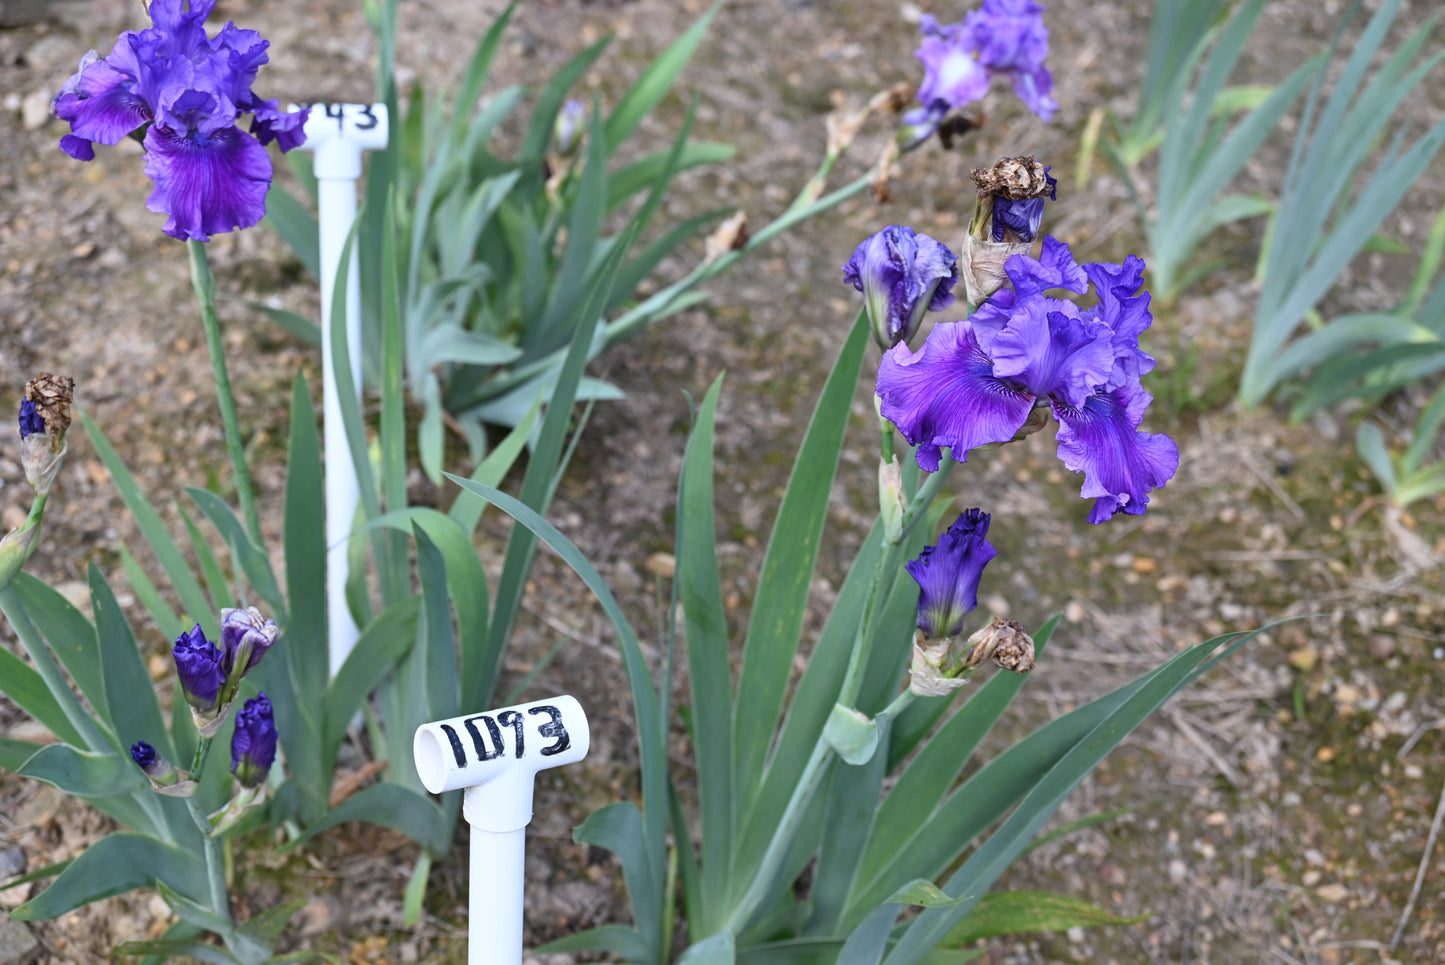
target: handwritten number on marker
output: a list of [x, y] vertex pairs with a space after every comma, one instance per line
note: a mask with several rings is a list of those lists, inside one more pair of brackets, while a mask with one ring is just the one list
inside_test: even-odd
[[360, 114], [367, 119], [367, 123], [354, 122], [354, 126], [359, 130], [371, 130], [378, 126], [379, 121], [374, 113], [372, 105], [368, 104], [362, 107]]
[[338, 125], [338, 130], [344, 130], [345, 109], [345, 105], [337, 103], [327, 102], [324, 107], [325, 116], [335, 119]]
[[570, 745], [570, 738], [562, 722], [560, 711], [554, 705], [542, 705], [528, 709], [530, 714], [547, 714], [551, 717], [550, 721], [540, 726], [538, 732], [541, 736], [556, 739], [555, 743], [541, 749], [542, 756], [550, 756], [567, 750]]
[[[478, 761], [485, 762], [504, 756], [506, 751], [502, 728], [511, 728], [515, 736], [514, 756], [519, 759], [525, 754], [525, 723], [522, 714], [516, 710], [508, 709], [501, 712], [494, 718], [486, 713], [463, 719], [463, 725], [471, 739]], [[570, 748], [570, 737], [563, 722], [560, 710], [552, 705], [541, 705], [527, 709], [530, 715], [546, 714], [550, 719], [539, 726], [537, 732], [544, 738], [552, 739], [553, 743], [540, 749], [541, 756], [552, 756]], [[447, 736], [457, 767], [466, 767], [468, 762], [464, 744], [450, 724], [441, 724], [441, 728]], [[477, 726], [478, 720], [485, 726], [487, 733], [485, 738]]]

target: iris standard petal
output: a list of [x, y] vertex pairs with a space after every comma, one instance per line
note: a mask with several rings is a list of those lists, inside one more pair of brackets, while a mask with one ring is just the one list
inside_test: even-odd
[[149, 210], [170, 215], [163, 229], [170, 236], [186, 240], [208, 240], [211, 234], [253, 226], [265, 213], [265, 198], [273, 171], [265, 148], [233, 126], [207, 134], [199, 131], [179, 133], [153, 125], [144, 139], [147, 152], [145, 170], [157, 186], [146, 202]]
[[936, 324], [916, 356], [902, 342], [884, 355], [880, 364], [877, 387], [883, 417], [889, 419], [915, 448], [918, 465], [927, 471], [937, 471], [942, 447], [950, 447], [954, 459], [965, 462], [967, 452], [975, 447], [1011, 439], [1027, 419], [1034, 396], [993, 376], [991, 360], [979, 345], [968, 321]]
[[1009, 323], [993, 340], [989, 349], [995, 377], [1016, 382], [1035, 396], [1047, 396], [1071, 406], [1080, 406], [1100, 386], [1106, 383], [1113, 368], [1114, 356], [1110, 330], [1101, 323], [1080, 317], [1073, 303], [1047, 298], [1033, 298], [1018, 307]]
[[916, 96], [925, 106], [941, 100], [953, 108], [981, 99], [988, 90], [991, 74], [978, 60], [966, 43], [966, 35], [962, 24], [940, 26], [932, 16], [925, 14], [920, 22], [924, 38], [916, 54], [925, 67], [925, 77]]
[[1081, 495], [1096, 500], [1088, 518], [1091, 523], [1103, 523], [1121, 509], [1126, 513], [1137, 515], [1145, 513], [1149, 491], [1167, 484], [1178, 468], [1178, 448], [1168, 436], [1137, 431], [1144, 412], [1152, 398], [1138, 385], [1127, 385], [1091, 397], [1079, 408], [1054, 404], [1054, 413], [1059, 422], [1058, 455], [1069, 470], [1086, 473]]
[[1059, 288], [1082, 294], [1088, 291], [1089, 280], [1086, 273], [1075, 261], [1068, 245], [1047, 234], [1042, 243], [1040, 257], [1035, 259], [1022, 255], [1013, 255], [1006, 264], [1006, 271], [1019, 298], [1026, 298], [1050, 289]]

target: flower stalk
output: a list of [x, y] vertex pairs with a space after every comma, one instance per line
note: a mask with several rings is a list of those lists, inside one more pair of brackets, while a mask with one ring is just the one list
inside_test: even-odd
[[187, 243], [189, 250], [192, 282], [199, 304], [215, 381], [228, 452], [232, 464], [238, 498], [252, 542], [260, 546], [262, 539], [258, 513], [235, 408], [234, 398], [228, 374], [216, 308], [215, 283], [203, 242], [192, 240]]

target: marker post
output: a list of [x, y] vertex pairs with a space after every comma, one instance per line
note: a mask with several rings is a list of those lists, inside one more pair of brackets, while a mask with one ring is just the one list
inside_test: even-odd
[[[341, 417], [339, 390], [334, 378], [331, 318], [340, 259], [357, 214], [356, 183], [362, 172], [362, 152], [385, 149], [388, 142], [388, 114], [386, 104], [313, 104], [304, 128], [306, 138], [302, 147], [315, 153], [314, 170], [318, 180], [321, 319], [323, 362], [323, 412], [328, 642], [330, 676], [334, 677], [359, 637], [359, 630], [351, 616], [345, 590], [348, 573], [347, 544], [359, 502], [359, 483]], [[347, 344], [353, 381], [352, 394], [360, 399], [362, 378], [360, 272], [357, 250], [353, 244], [344, 299]]]
[[531, 819], [536, 772], [582, 760], [588, 753], [590, 734], [585, 714], [575, 698], [566, 695], [420, 726], [413, 737], [414, 762], [423, 785], [434, 794], [464, 787], [463, 815], [471, 827], [468, 965], [519, 965], [522, 959], [525, 828]]

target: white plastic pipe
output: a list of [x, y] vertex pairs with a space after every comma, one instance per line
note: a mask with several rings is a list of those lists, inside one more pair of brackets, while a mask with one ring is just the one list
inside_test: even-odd
[[463, 815], [471, 827], [468, 965], [519, 965], [522, 958], [525, 828], [532, 816], [534, 778], [538, 771], [582, 760], [589, 750], [590, 733], [583, 709], [573, 697], [566, 695], [420, 726], [413, 737], [414, 762], [423, 785], [433, 794], [465, 787]]
[[[306, 122], [304, 148], [315, 153], [314, 171], [318, 180], [321, 319], [323, 361], [323, 423], [326, 514], [328, 647], [330, 675], [334, 677], [360, 637], [346, 600], [348, 568], [347, 546], [359, 500], [357, 474], [342, 422], [339, 391], [333, 375], [334, 350], [330, 325], [341, 255], [357, 214], [356, 182], [362, 173], [362, 151], [385, 149], [388, 137], [388, 114], [385, 104], [315, 104]], [[353, 242], [345, 294], [346, 339], [353, 380], [350, 390], [358, 400], [362, 389], [360, 275], [357, 249]]]

